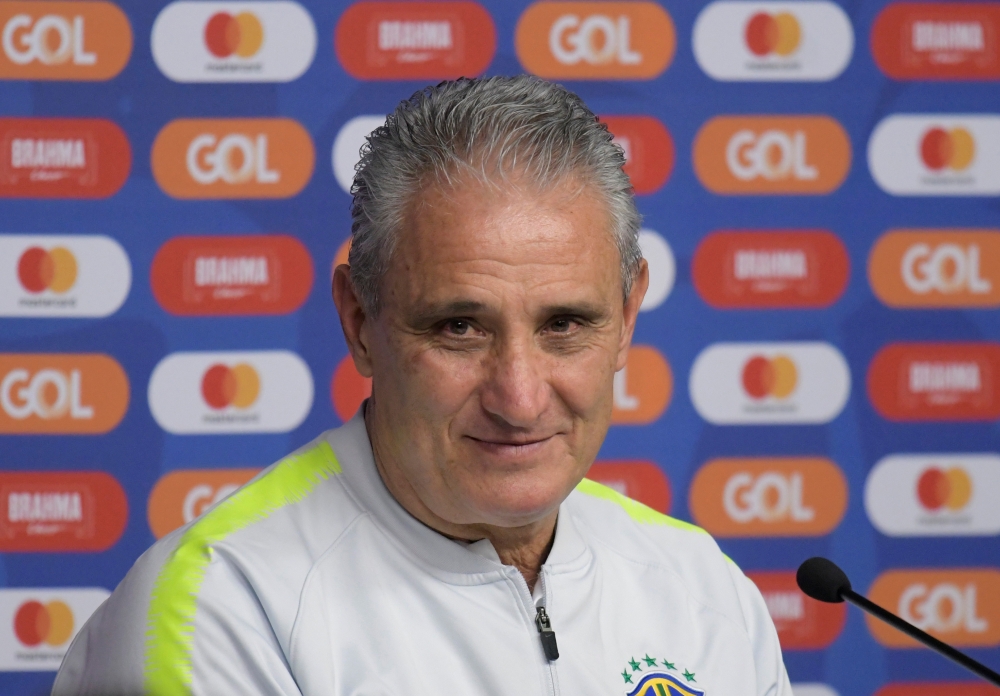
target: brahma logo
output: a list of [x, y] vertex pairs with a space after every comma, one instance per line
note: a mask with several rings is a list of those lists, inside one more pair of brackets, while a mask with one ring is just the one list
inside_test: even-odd
[[0, 671], [53, 671], [57, 670], [76, 633], [111, 593], [102, 588], [0, 588], [0, 640]]
[[694, 521], [714, 535], [722, 537], [800, 536], [817, 536], [830, 533], [840, 522], [846, 510], [848, 494], [844, 475], [834, 463], [824, 458], [748, 458], [744, 459], [718, 459], [709, 462], [698, 471], [691, 485], [689, 496], [689, 506]]
[[989, 343], [896, 343], [881, 349], [872, 360], [868, 370], [867, 383], [869, 397], [876, 410], [885, 418], [898, 421], [956, 420], [994, 420], [1000, 416], [1000, 382], [996, 378], [1000, 373], [1000, 345]]
[[153, 417], [164, 430], [177, 434], [209, 434], [267, 432], [287, 432], [299, 426], [308, 414], [313, 402], [313, 381], [308, 367], [300, 357], [288, 351], [248, 351], [244, 352], [198, 352], [174, 353], [161, 360], [151, 375], [148, 392], [148, 401]]
[[103, 551], [114, 545], [122, 535], [127, 522], [128, 506], [124, 491], [116, 479], [105, 472], [0, 472], [0, 552], [54, 552]]
[[827, 423], [838, 415], [846, 403], [850, 389], [850, 375], [848, 365], [838, 350], [827, 343], [813, 342], [788, 342], [784, 343], [717, 343], [703, 350], [696, 359], [691, 372], [689, 387], [694, 407], [704, 419], [715, 424], [744, 424]]
[[995, 80], [1000, 78], [1000, 48], [997, 42], [1000, 35], [1000, 8], [994, 3], [957, 3], [893, 2], [881, 11], [872, 27], [871, 48], [876, 63], [883, 72], [897, 80]]
[[119, 364], [109, 356], [96, 354], [9, 354], [0, 354], [0, 434], [98, 434], [108, 432], [118, 425], [127, 410], [129, 399], [129, 387], [127, 377]]
[[236, 469], [200, 470], [185, 470], [170, 472], [159, 479], [150, 494], [147, 509], [148, 524], [155, 537], [159, 539], [180, 527], [194, 520], [210, 507], [226, 498], [259, 473], [261, 468], [240, 468]]
[[117, 76], [128, 62], [132, 47], [132, 31], [126, 15], [115, 5], [109, 2], [58, 2], [2, 1], [0, 5], [0, 79], [45, 80], [107, 80]]
[[874, 696], [939, 696], [943, 693], [953, 696], [995, 696], [996, 688], [986, 683], [968, 682], [927, 682], [925, 683], [900, 683], [888, 685], [876, 692]]
[[117, 192], [127, 179], [131, 165], [131, 150], [127, 137], [115, 123], [101, 119], [0, 118], [0, 197], [33, 198], [106, 198]]
[[882, 120], [873, 131], [868, 144], [868, 164], [873, 178], [882, 189], [893, 195], [966, 196], [991, 196], [1000, 194], [1000, 169], [991, 165], [1000, 158], [1000, 116], [987, 115], [933, 114], [906, 114], [890, 116]]
[[305, 246], [295, 238], [287, 235], [254, 235], [233, 237], [177, 237], [167, 242], [156, 254], [150, 272], [150, 280], [154, 295], [162, 307], [173, 314], [186, 315], [284, 314], [297, 310], [307, 298], [313, 282], [312, 260]]
[[[958, 647], [994, 647], [1000, 644], [1000, 571], [993, 569], [957, 569], [953, 570], [896, 570], [885, 572], [876, 579], [869, 592], [872, 601], [893, 610], [902, 618], [943, 641]], [[918, 642], [879, 620], [866, 616], [869, 629], [878, 642], [888, 647], [899, 648], [912, 648], [921, 646]]]
[[[777, 632], [782, 650], [811, 650], [827, 648], [841, 634], [846, 620], [846, 605], [825, 603], [807, 597], [798, 588], [794, 571], [766, 572], [747, 572], [748, 577], [756, 584], [762, 595]], [[797, 687], [793, 689], [795, 696], [800, 696], [801, 689]]]
[[313, 141], [303, 127], [293, 120], [281, 118], [261, 119], [181, 119], [170, 122], [158, 135], [152, 149], [152, 169], [157, 182], [164, 191], [175, 198], [287, 198], [299, 193], [311, 177], [314, 163]]
[[1000, 230], [898, 230], [888, 232], [878, 240], [869, 257], [868, 276], [872, 289], [882, 302], [892, 307], [930, 308], [935, 307], [995, 307], [1000, 305]]
[[335, 413], [345, 423], [351, 419], [357, 412], [364, 400], [370, 396], [372, 391], [372, 382], [371, 378], [362, 377], [358, 372], [350, 355], [346, 355], [338, 365], [331, 380], [331, 398]]
[[654, 346], [634, 345], [629, 350], [626, 366], [614, 374], [613, 389], [613, 406], [611, 420], [612, 424], [642, 425], [654, 422], [663, 414], [670, 402], [673, 388], [673, 376], [669, 365], [664, 356]]
[[365, 142], [368, 135], [377, 128], [385, 124], [385, 117], [374, 115], [361, 115], [353, 118], [344, 124], [336, 136], [332, 150], [332, 164], [335, 177], [338, 183], [344, 192], [350, 194], [356, 166], [360, 159], [360, 149]]
[[865, 507], [872, 524], [882, 533], [891, 536], [983, 536], [1000, 534], [1000, 456], [993, 454], [916, 454], [887, 456], [878, 462], [868, 476], [865, 488]]
[[701, 68], [714, 79], [725, 81], [827, 81], [838, 77], [847, 66], [853, 53], [854, 37], [850, 20], [841, 8], [832, 2], [819, 1], [801, 2], [737, 2], [722, 0], [708, 4], [700, 13], [695, 23], [693, 35], [694, 54]]
[[354, 77], [361, 80], [448, 79], [481, 74], [491, 62], [496, 48], [496, 33], [490, 14], [479, 3], [462, 0], [451, 2], [391, 2], [362, 0], [351, 5], [338, 21], [334, 36], [335, 52], [343, 68]]
[[104, 236], [0, 235], [0, 316], [43, 317], [96, 317], [107, 316], [117, 311], [127, 297], [131, 283], [131, 267], [124, 249], [114, 240]]
[[664, 472], [653, 462], [645, 461], [611, 460], [599, 460], [593, 463], [587, 474], [587, 478], [602, 484], [661, 513], [669, 513], [671, 502], [671, 493], [668, 480]]
[[630, 180], [636, 194], [649, 194], [658, 191], [668, 180], [674, 164], [674, 145], [669, 133], [660, 121], [650, 116], [601, 116], [601, 121], [605, 123], [614, 137], [614, 142], [623, 148], [626, 161], [624, 169]]
[[693, 149], [694, 167], [699, 180], [707, 189], [720, 194], [825, 194], [837, 189], [846, 177], [850, 167], [851, 153], [850, 140], [838, 122], [826, 116], [775, 117], [765, 116], [732, 117], [720, 116], [709, 120], [697, 134]]
[[552, 2], [542, 1], [529, 6], [521, 16], [517, 24], [515, 42], [518, 57], [527, 71], [548, 79], [652, 79], [664, 72], [673, 59], [676, 43], [674, 24], [665, 10], [654, 2]]
[[308, 12], [298, 3], [285, 0], [253, 2], [193, 2], [189, 0], [179, 0], [168, 5], [161, 11], [153, 25], [151, 44], [154, 60], [163, 74], [176, 82], [288, 82], [301, 76], [313, 61], [317, 42], [315, 26]]
[[709, 234], [697, 247], [692, 264], [693, 283], [702, 299], [713, 307], [724, 309], [796, 307], [801, 308], [827, 307], [839, 298], [846, 288], [849, 276], [849, 259], [843, 243], [831, 232], [819, 230], [796, 231], [722, 231]]

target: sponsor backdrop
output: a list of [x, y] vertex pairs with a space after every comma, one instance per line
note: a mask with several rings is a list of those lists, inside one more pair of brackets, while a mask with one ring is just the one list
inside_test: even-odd
[[628, 363], [615, 379], [614, 424], [592, 476], [660, 510], [705, 527], [760, 586], [776, 622], [797, 695], [984, 694], [957, 668], [916, 648], [906, 637], [837, 606], [817, 604], [796, 591], [792, 570], [809, 555], [827, 554], [847, 569], [857, 587], [929, 631], [1000, 665], [1000, 245], [1000, 3], [771, 1], [563, 2], [89, 1], [0, 3], [0, 693], [43, 693], [75, 632], [151, 542], [197, 516], [279, 457], [353, 415], [369, 388], [346, 358], [328, 287], [333, 265], [346, 259], [350, 180], [363, 138], [403, 96], [442, 78], [526, 71], [565, 83], [584, 97], [622, 145], [645, 222], [640, 240], [653, 275]]

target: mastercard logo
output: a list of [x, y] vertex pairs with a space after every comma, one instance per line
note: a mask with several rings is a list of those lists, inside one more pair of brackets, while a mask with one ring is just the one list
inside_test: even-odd
[[264, 31], [261, 22], [253, 13], [243, 12], [233, 15], [226, 12], [218, 12], [211, 17], [205, 26], [204, 37], [206, 47], [216, 58], [226, 58], [235, 55], [242, 58], [252, 58], [260, 49], [264, 39]]
[[744, 38], [748, 49], [755, 55], [761, 57], [773, 54], [784, 57], [792, 54], [798, 49], [801, 41], [801, 28], [795, 16], [787, 12], [778, 13], [773, 15], [765, 12], [760, 12], [753, 15], [747, 23], [744, 32]]
[[65, 293], [74, 286], [77, 276], [77, 265], [76, 258], [69, 249], [60, 246], [47, 251], [40, 247], [31, 247], [22, 254], [18, 262], [18, 278], [23, 288], [30, 293], [38, 293], [48, 290], [57, 293]]
[[754, 399], [763, 399], [769, 397], [780, 399], [788, 398], [794, 391], [798, 383], [798, 371], [794, 362], [791, 358], [785, 355], [779, 355], [769, 358], [759, 355], [751, 358], [745, 365], [742, 372], [742, 385], [747, 394]]
[[64, 601], [54, 600], [43, 604], [37, 601], [28, 601], [21, 605], [15, 614], [14, 625], [15, 636], [24, 646], [33, 647], [44, 643], [54, 647], [64, 645], [73, 634], [74, 618], [71, 608]]
[[213, 409], [220, 410], [231, 406], [240, 409], [247, 409], [256, 402], [260, 392], [260, 376], [251, 364], [241, 363], [231, 367], [221, 364], [215, 364], [206, 371], [201, 382], [201, 393], [206, 403]]
[[947, 509], [951, 511], [958, 511], [966, 507], [972, 495], [972, 482], [969, 476], [963, 469], [956, 467], [944, 469], [936, 467], [930, 467], [919, 477], [917, 484], [917, 497], [925, 509], [932, 511]]
[[946, 169], [961, 171], [967, 169], [975, 157], [975, 140], [968, 130], [960, 127], [948, 130], [936, 127], [927, 131], [923, 137], [920, 146], [921, 158], [926, 167], [935, 171]]

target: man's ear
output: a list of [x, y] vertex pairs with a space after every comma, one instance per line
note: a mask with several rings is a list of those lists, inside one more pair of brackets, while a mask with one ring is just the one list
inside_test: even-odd
[[616, 370], [622, 370], [625, 366], [637, 319], [638, 312], [647, 291], [649, 283], [649, 273], [648, 264], [645, 259], [641, 259], [638, 270], [633, 283], [629, 297], [625, 301], [623, 312], [623, 321]]
[[334, 271], [332, 285], [333, 298], [340, 320], [345, 339], [357, 370], [364, 377], [372, 377], [371, 356], [368, 339], [369, 335], [367, 317], [354, 289], [350, 276], [350, 266], [342, 263]]

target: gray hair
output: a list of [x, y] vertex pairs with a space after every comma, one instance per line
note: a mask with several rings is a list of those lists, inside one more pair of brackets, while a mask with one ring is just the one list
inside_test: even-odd
[[547, 188], [573, 177], [605, 197], [614, 240], [620, 255], [623, 296], [628, 298], [643, 255], [637, 242], [641, 219], [634, 202], [632, 186], [624, 170], [624, 150], [612, 141], [612, 135], [577, 95], [558, 85], [530, 76], [451, 80], [422, 90], [400, 103], [382, 126], [372, 131], [362, 148], [352, 188], [352, 244], [349, 256], [352, 283], [365, 312], [375, 317], [380, 309], [379, 284], [388, 268], [400, 228], [422, 188], [429, 183], [453, 184], [470, 176], [488, 188], [526, 180], [536, 187]]

